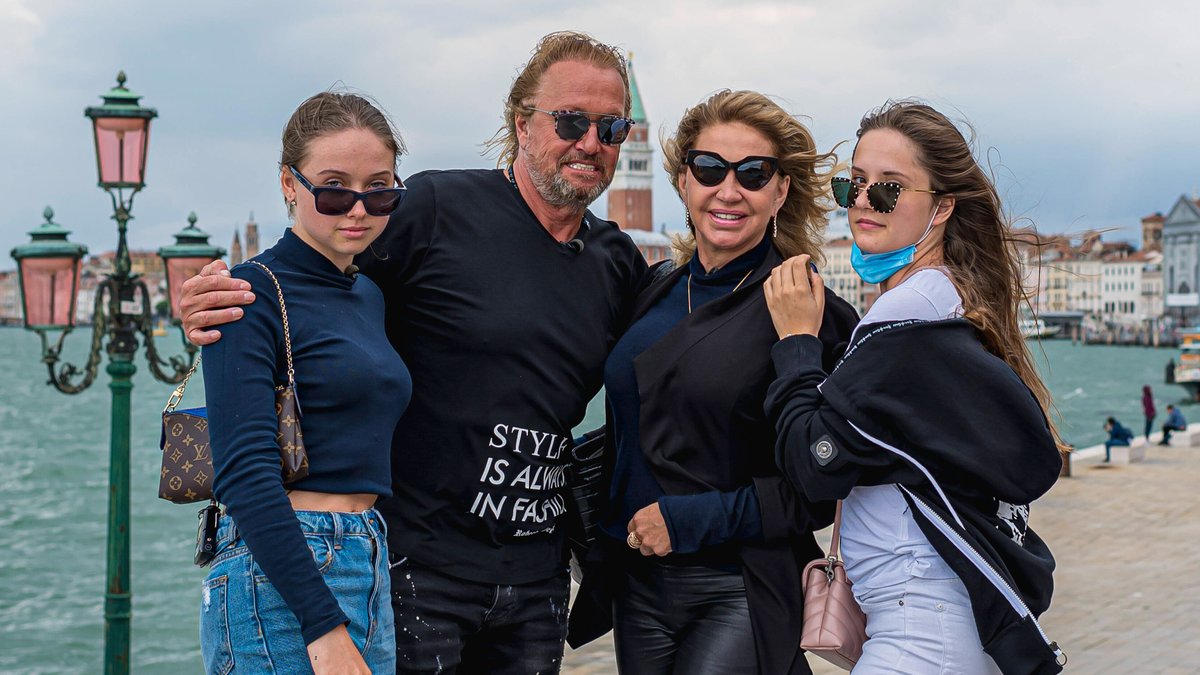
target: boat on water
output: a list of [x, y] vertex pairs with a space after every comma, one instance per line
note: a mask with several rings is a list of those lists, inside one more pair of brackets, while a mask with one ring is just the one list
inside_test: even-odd
[[1047, 326], [1042, 319], [1021, 319], [1019, 322], [1019, 328], [1023, 337], [1027, 339], [1040, 339], [1053, 337], [1061, 331], [1061, 326]]
[[1173, 360], [1167, 364], [1165, 383], [1179, 385], [1187, 390], [1191, 400], [1200, 400], [1200, 326], [1178, 331], [1180, 342], [1180, 351], [1177, 365]]

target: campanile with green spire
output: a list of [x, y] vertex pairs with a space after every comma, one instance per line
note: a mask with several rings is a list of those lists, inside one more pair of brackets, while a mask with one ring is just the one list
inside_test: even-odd
[[653, 151], [649, 143], [649, 127], [642, 99], [633, 68], [633, 54], [628, 55], [628, 73], [631, 96], [630, 116], [636, 123], [621, 149], [620, 159], [607, 195], [608, 218], [618, 223], [624, 231], [634, 230], [653, 231], [652, 214]]

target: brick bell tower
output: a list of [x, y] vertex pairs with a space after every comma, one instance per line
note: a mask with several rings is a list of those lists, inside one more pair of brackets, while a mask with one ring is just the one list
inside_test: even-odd
[[652, 231], [652, 190], [653, 174], [652, 159], [653, 151], [649, 143], [649, 127], [633, 68], [632, 53], [628, 56], [628, 73], [631, 96], [630, 116], [635, 122], [630, 134], [621, 147], [620, 159], [607, 193], [607, 218], [619, 224], [624, 231], [635, 230]]

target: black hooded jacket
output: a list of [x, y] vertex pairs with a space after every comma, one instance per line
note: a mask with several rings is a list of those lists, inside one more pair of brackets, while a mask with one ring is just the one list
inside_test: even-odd
[[[824, 555], [811, 532], [833, 521], [833, 503], [811, 504], [800, 498], [775, 465], [773, 422], [764, 415], [762, 404], [768, 386], [776, 377], [767, 354], [777, 339], [761, 286], [783, 257], [772, 247], [763, 262], [735, 292], [698, 308], [635, 361], [641, 404], [640, 444], [655, 477], [669, 494], [694, 494], [711, 490], [727, 491], [752, 483], [756, 489], [763, 522], [763, 540], [737, 544], [751, 617], [760, 674], [798, 675], [811, 672], [799, 644], [803, 613], [802, 571], [807, 563]], [[631, 553], [622, 542], [612, 552], [602, 536], [592, 550], [582, 584], [571, 613], [568, 643], [577, 648], [611, 629], [613, 594], [622, 592], [622, 555]], [[818, 369], [823, 362], [831, 367], [859, 320], [853, 308], [827, 288], [821, 338], [812, 338]], [[640, 318], [688, 272], [686, 265], [671, 271], [660, 267], [636, 303], [633, 317]], [[601, 484], [610, 484], [615, 450], [609, 433]], [[603, 492], [598, 509], [604, 510], [608, 492]]]
[[765, 407], [779, 434], [776, 459], [785, 476], [810, 500], [844, 499], [855, 486], [899, 484], [923, 533], [966, 585], [983, 646], [1005, 673], [1060, 673], [1061, 651], [1045, 637], [1035, 619], [1050, 606], [1054, 560], [1044, 542], [1027, 526], [1028, 505], [1047, 491], [1058, 478], [1062, 462], [1042, 409], [1030, 390], [1006, 363], [988, 352], [979, 341], [975, 328], [964, 319], [939, 321], [900, 321], [860, 327], [859, 337], [827, 377], [821, 366], [821, 341], [808, 335], [779, 341], [771, 351], [778, 376], [769, 389]]

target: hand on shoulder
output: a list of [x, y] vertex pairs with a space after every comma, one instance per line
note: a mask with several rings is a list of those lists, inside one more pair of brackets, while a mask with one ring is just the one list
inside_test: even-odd
[[205, 330], [211, 327], [237, 320], [245, 313], [239, 306], [251, 304], [255, 297], [248, 282], [232, 277], [226, 264], [219, 259], [205, 266], [199, 274], [183, 282], [180, 310], [184, 330], [188, 340], [199, 346], [209, 345], [218, 341], [221, 336], [218, 330]]

